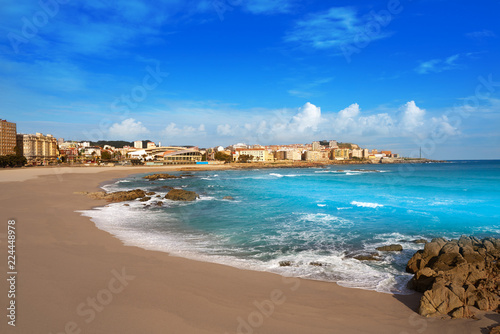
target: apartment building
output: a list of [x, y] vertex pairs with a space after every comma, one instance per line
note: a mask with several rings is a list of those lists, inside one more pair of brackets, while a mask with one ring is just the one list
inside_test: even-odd
[[58, 154], [58, 143], [56, 138], [49, 134], [45, 135], [39, 133], [34, 134], [21, 134], [17, 135], [17, 140], [20, 144], [22, 142], [23, 155], [25, 156], [29, 163], [37, 162], [44, 163], [57, 160]]
[[7, 155], [16, 153], [14, 149], [16, 145], [16, 123], [8, 122], [6, 120], [0, 119], [0, 155]]

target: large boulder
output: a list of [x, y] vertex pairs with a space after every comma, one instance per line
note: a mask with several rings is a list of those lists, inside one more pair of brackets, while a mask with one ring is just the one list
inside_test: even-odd
[[196, 192], [183, 190], [184, 189], [171, 189], [165, 196], [165, 198], [170, 200], [177, 201], [193, 201], [200, 197], [199, 196]]
[[109, 193], [103, 191], [97, 192], [81, 192], [80, 194], [86, 195], [90, 198], [95, 199], [100, 199], [105, 200], [109, 202], [118, 202], [134, 200], [138, 198], [142, 198], [146, 196], [146, 191], [139, 189], [127, 191], [121, 191]]
[[499, 239], [489, 238], [481, 240], [473, 237], [463, 236], [459, 239], [449, 241], [442, 238], [436, 239], [425, 245], [424, 250], [417, 251], [407, 264], [407, 272], [415, 274], [408, 284], [410, 288], [424, 293], [420, 302], [419, 313], [424, 316], [431, 317], [446, 317], [457, 318], [472, 317], [477, 309], [485, 311], [500, 311], [500, 252], [497, 247]]
[[378, 247], [377, 246], [376, 250], [381, 251], [402, 251], [403, 249], [402, 245], [398, 244], [391, 244], [393, 245], [389, 245]]

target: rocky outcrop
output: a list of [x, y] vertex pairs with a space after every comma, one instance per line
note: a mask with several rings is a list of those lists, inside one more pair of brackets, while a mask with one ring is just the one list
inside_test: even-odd
[[489, 334], [500, 334], [500, 325], [494, 327], [492, 327], [489, 332]]
[[109, 202], [118, 202], [134, 200], [138, 198], [142, 198], [146, 196], [146, 191], [139, 189], [127, 191], [121, 191], [109, 193], [103, 191], [97, 192], [81, 192], [77, 194], [83, 194], [93, 199], [100, 199], [105, 200]]
[[280, 261], [279, 264], [281, 267], [285, 267], [292, 266], [292, 262], [290, 261]]
[[376, 250], [381, 251], [402, 251], [403, 249], [402, 245], [398, 244], [394, 244], [385, 246], [377, 247]]
[[433, 317], [450, 317], [455, 318], [472, 317], [476, 309], [487, 311], [500, 311], [500, 239], [486, 238], [482, 240], [472, 237], [463, 236], [458, 240], [447, 240], [442, 238], [434, 239], [425, 245], [424, 249], [416, 252], [407, 264], [406, 271], [415, 275], [409, 283], [409, 288], [425, 293], [420, 301], [419, 312], [422, 316]]
[[418, 244], [425, 244], [429, 242], [425, 239], [417, 239], [413, 241], [413, 243]]
[[199, 196], [196, 192], [183, 190], [184, 189], [171, 189], [165, 196], [166, 199], [177, 201], [193, 201], [200, 197]]
[[173, 175], [172, 175], [165, 173], [161, 173], [157, 174], [153, 174], [144, 176], [143, 178], [148, 180], [152, 181], [160, 179], [176, 179], [181, 177]]
[[360, 261], [381, 261], [382, 259], [380, 258], [378, 253], [370, 253], [372, 254], [360, 255], [354, 256], [353, 258]]
[[310, 262], [309, 265], [314, 266], [320, 267], [324, 266], [324, 264], [320, 262], [314, 261], [312, 262]]
[[224, 196], [223, 199], [226, 200], [233, 200], [235, 199], [231, 196]]

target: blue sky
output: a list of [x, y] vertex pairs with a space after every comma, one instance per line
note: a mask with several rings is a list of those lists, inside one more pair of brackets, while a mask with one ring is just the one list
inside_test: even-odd
[[342, 1], [246, 0], [122, 1], [93, 0], [81, 2], [67, 0], [27, 1], [18, 2], [6, 0], [0, 10], [0, 117], [17, 123], [18, 133], [42, 132], [73, 140], [115, 139], [120, 140], [150, 139], [163, 144], [189, 144], [205, 147], [243, 142], [251, 144], [284, 144], [326, 139], [357, 143], [364, 147], [392, 150], [407, 155], [415, 154], [421, 145], [426, 157], [448, 159], [500, 158], [500, 44], [499, 1], [442, 1], [438, 0]]

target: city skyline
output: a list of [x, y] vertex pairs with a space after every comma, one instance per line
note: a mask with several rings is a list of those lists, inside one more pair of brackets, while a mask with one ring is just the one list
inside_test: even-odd
[[201, 1], [145, 3], [138, 1], [116, 4], [94, 1], [78, 4], [53, 1], [8, 3], [0, 14], [3, 24], [0, 42], [0, 84], [4, 93], [0, 117], [16, 123], [18, 133], [49, 133], [57, 137], [84, 141], [149, 139], [167, 144], [186, 144], [208, 147], [242, 142], [265, 145], [298, 143], [330, 138], [374, 148], [381, 147], [409, 156], [422, 146], [426, 157], [439, 159], [500, 158], [500, 76], [496, 60], [500, 54], [498, 25], [495, 17], [500, 5], [488, 1], [478, 7], [460, 3], [413, 1], [346, 2], [326, 3], [314, 0], [304, 4], [297, 1]]

